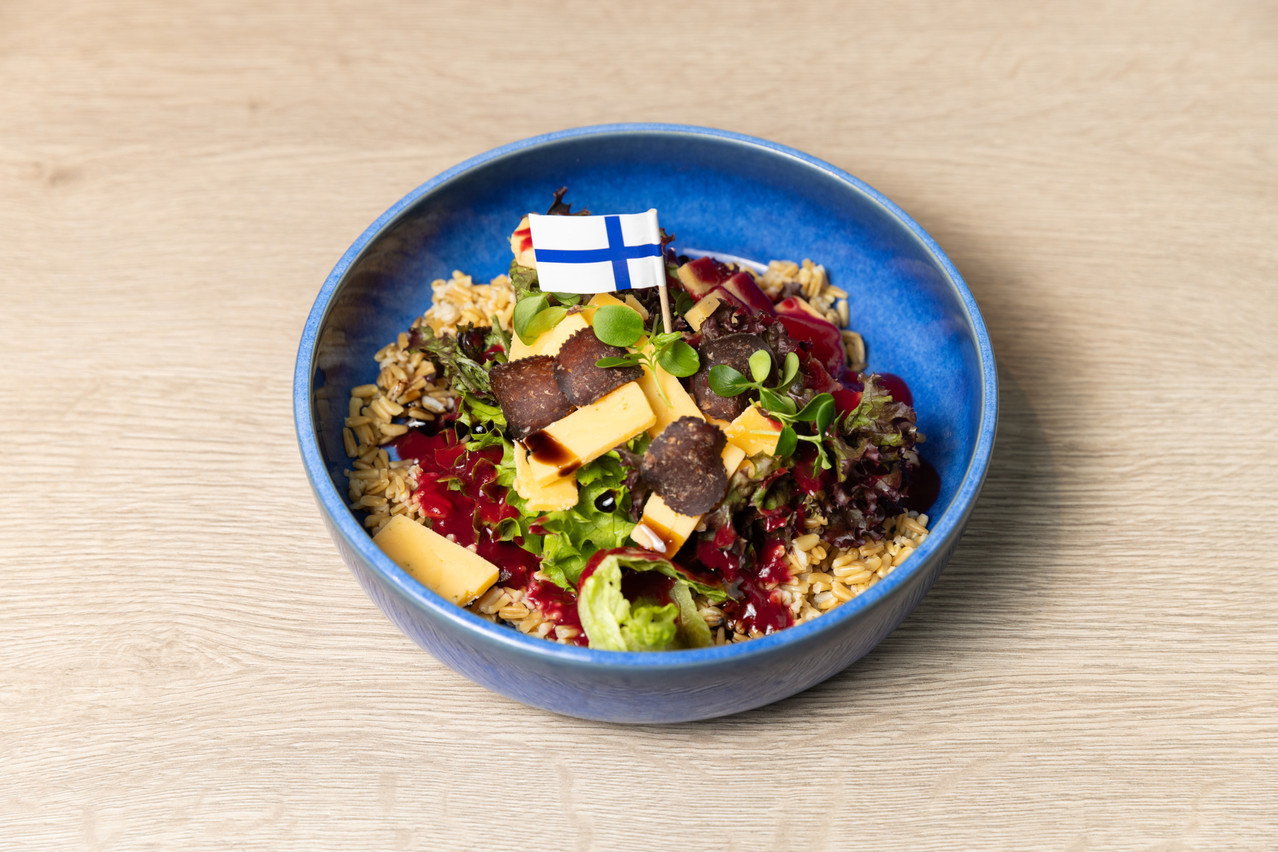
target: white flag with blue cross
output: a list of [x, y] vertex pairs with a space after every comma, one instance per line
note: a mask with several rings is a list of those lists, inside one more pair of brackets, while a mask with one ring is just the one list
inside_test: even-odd
[[540, 290], [545, 291], [584, 294], [665, 286], [665, 269], [657, 211], [651, 208], [646, 213], [590, 216], [530, 214], [529, 221]]

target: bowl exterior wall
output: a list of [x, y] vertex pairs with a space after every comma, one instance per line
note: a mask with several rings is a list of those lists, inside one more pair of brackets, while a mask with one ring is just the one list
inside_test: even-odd
[[[988, 468], [997, 416], [997, 383], [989, 341], [974, 301], [950, 261], [921, 229], [878, 192], [823, 162], [766, 141], [703, 128], [662, 125], [622, 125], [569, 131], [509, 145], [451, 169], [414, 191], [380, 217], [347, 252], [324, 285], [303, 334], [295, 380], [294, 406], [304, 464], [324, 520], [347, 565], [370, 598], [402, 632], [454, 670], [511, 699], [558, 713], [611, 722], [675, 722], [716, 717], [772, 703], [821, 682], [865, 655], [909, 614], [937, 578], [959, 541]], [[431, 281], [461, 266], [482, 282], [507, 269], [510, 257], [504, 238], [513, 224], [511, 211], [543, 208], [553, 190], [568, 183], [571, 200], [588, 200], [594, 213], [632, 212], [654, 206], [688, 252], [709, 250], [765, 263], [773, 258], [818, 259], [849, 292], [851, 326], [867, 334], [871, 369], [908, 377], [927, 442], [922, 451], [940, 475], [941, 489], [930, 512], [932, 534], [910, 561], [865, 593], [815, 621], [753, 642], [701, 651], [632, 655], [564, 648], [502, 628], [459, 610], [409, 579], [381, 553], [346, 504], [341, 430], [351, 387], [368, 381], [373, 354], [429, 306]]]
[[950, 558], [955, 544], [932, 554], [929, 560], [910, 575], [909, 581], [833, 635], [807, 641], [808, 647], [788, 646], [781, 652], [733, 661], [667, 669], [577, 665], [531, 657], [498, 643], [475, 642], [474, 633], [449, 622], [430, 619], [342, 540], [340, 533], [326, 520], [330, 533], [359, 584], [384, 615], [417, 645], [461, 675], [515, 701], [568, 716], [617, 723], [673, 723], [708, 719], [760, 707], [796, 694], [839, 673], [878, 645], [921, 601]]

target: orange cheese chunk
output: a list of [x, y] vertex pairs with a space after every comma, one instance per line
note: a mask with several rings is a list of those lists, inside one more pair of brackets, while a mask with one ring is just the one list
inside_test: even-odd
[[499, 568], [465, 547], [402, 515], [395, 515], [373, 538], [374, 543], [397, 565], [424, 586], [460, 606], [465, 606], [491, 587], [498, 580]]
[[624, 300], [626, 305], [638, 313], [643, 321], [646, 322], [650, 319], [650, 315], [647, 310], [632, 293], [627, 293]]
[[515, 490], [525, 501], [528, 509], [534, 512], [567, 510], [575, 506], [578, 499], [578, 489], [575, 476], [564, 476], [544, 486], [538, 485], [531, 480], [528, 452], [522, 444], [516, 443], [514, 447], [514, 456], [516, 473]]
[[[640, 546], [653, 551], [668, 559], [674, 556], [696, 529], [702, 517], [682, 514], [671, 509], [658, 494], [652, 493], [644, 505], [642, 518], [631, 533], [631, 539]], [[727, 443], [721, 455], [730, 478], [745, 459], [745, 451], [732, 443]]]
[[[681, 417], [688, 416], [704, 419], [704, 416], [689, 393], [684, 389], [678, 378], [657, 365], [655, 371], [650, 369], [645, 364], [643, 376], [637, 381], [655, 414], [656, 420], [654, 424], [648, 431], [649, 435], [654, 438], [670, 424]], [[645, 346], [645, 352], [650, 355], [652, 348]]]
[[726, 430], [730, 427], [731, 423], [728, 421], [713, 417], [714, 416], [704, 415], [707, 421], [717, 426], [726, 433]]
[[588, 322], [593, 323], [594, 312], [600, 307], [607, 305], [613, 305], [627, 307], [631, 307], [610, 293], [600, 293], [593, 296], [586, 304], [583, 308], [581, 315], [585, 317]]
[[524, 216], [515, 231], [511, 234], [510, 241], [511, 249], [517, 263], [522, 266], [529, 268], [535, 268], [535, 254], [532, 243], [531, 231], [528, 216]]
[[697, 332], [708, 317], [721, 305], [723, 301], [719, 295], [712, 292], [704, 297], [684, 314], [684, 320]]
[[638, 382], [628, 382], [591, 404], [578, 409], [527, 438], [524, 443], [533, 451], [528, 460], [529, 480], [534, 486], [545, 487], [648, 429], [656, 422], [656, 416]]
[[516, 334], [512, 334], [509, 360], [513, 361], [523, 358], [540, 355], [553, 356], [557, 354], [565, 341], [578, 331], [588, 327], [587, 319], [581, 313], [567, 315], [556, 325], [536, 338], [531, 344], [525, 344]]
[[782, 428], [781, 423], [766, 416], [757, 405], [752, 405], [723, 429], [729, 441], [744, 450], [748, 457], [763, 453], [769, 455], [775, 454]]

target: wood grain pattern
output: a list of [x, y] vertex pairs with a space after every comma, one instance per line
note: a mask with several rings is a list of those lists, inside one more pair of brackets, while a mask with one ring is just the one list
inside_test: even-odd
[[[0, 549], [0, 844], [7, 849], [459, 849], [526, 846], [560, 849], [1264, 848], [1278, 838], [1278, 295], [1278, 12], [1268, 3], [648, 3], [644, 13], [588, 2], [248, 4], [14, 0], [0, 5]], [[297, 336], [320, 282], [351, 240], [397, 197], [444, 168], [500, 143], [563, 127], [623, 120], [676, 120], [755, 133], [827, 158], [887, 193], [937, 238], [972, 285], [993, 336], [1004, 390], [996, 460], [964, 544], [924, 604], [872, 654], [833, 681], [775, 706], [712, 723], [632, 729], [552, 717], [486, 693], [415, 649], [382, 618], [346, 572], [315, 514], [295, 449], [289, 396]]]

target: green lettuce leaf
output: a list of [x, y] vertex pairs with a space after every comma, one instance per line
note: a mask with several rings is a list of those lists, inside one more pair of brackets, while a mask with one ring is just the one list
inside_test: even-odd
[[587, 578], [579, 592], [578, 609], [591, 648], [619, 651], [659, 651], [673, 648], [679, 631], [677, 621], [680, 610], [675, 604], [660, 605], [647, 601], [633, 604], [624, 598], [621, 589], [621, 568], [618, 559], [608, 559]]
[[[465, 449], [472, 452], [492, 446], [505, 446], [511, 444], [503, 436], [507, 423], [503, 413], [499, 407], [486, 403], [467, 393], [462, 396], [458, 403], [458, 422], [466, 426], [469, 431]], [[504, 451], [509, 455], [509, 447]]]
[[678, 632], [677, 620], [679, 613], [678, 607], [674, 604], [659, 605], [645, 602], [631, 605], [628, 619], [620, 626], [628, 651], [659, 651], [668, 649], [674, 641]]
[[693, 648], [710, 646], [713, 641], [710, 628], [698, 611], [692, 597], [691, 590], [685, 581], [677, 581], [671, 589], [671, 596], [678, 608], [679, 628], [685, 647]]
[[502, 460], [497, 465], [497, 484], [508, 490], [504, 500], [520, 513], [517, 518], [505, 518], [498, 522], [496, 529], [496, 539], [502, 541], [521, 540], [523, 549], [535, 554], [540, 554], [543, 549], [542, 536], [532, 532], [532, 525], [541, 514], [527, 510], [526, 502], [514, 488], [516, 473], [514, 458], [514, 445], [508, 441], [504, 441]]
[[606, 650], [625, 651], [628, 647], [621, 626], [623, 621], [628, 620], [630, 613], [630, 605], [621, 592], [621, 569], [615, 561], [610, 566], [601, 566], [583, 583], [578, 595], [578, 609], [582, 624], [592, 647]]
[[525, 296], [537, 289], [538, 285], [538, 278], [535, 268], [520, 266], [516, 260], [512, 260], [508, 273], [515, 293], [516, 300]]
[[[627, 472], [616, 452], [611, 452], [577, 470], [578, 502], [572, 509], [543, 514], [538, 525], [544, 530], [541, 573], [543, 578], [570, 591], [576, 591], [578, 581], [588, 562], [598, 551], [624, 547], [636, 523], [630, 519], [630, 496], [625, 487]], [[615, 495], [616, 505], [612, 511], [602, 511], [595, 504], [603, 494], [610, 491]]]
[[[723, 591], [701, 586], [687, 579], [669, 562], [656, 558], [639, 557], [623, 553], [614, 553], [603, 557], [596, 568], [581, 584], [578, 594], [578, 611], [591, 648], [622, 651], [655, 651], [709, 646], [712, 641], [710, 629], [697, 610], [692, 597], [692, 584], [723, 596]], [[632, 570], [653, 570], [676, 578], [670, 592], [673, 603], [661, 604], [648, 600], [628, 601], [622, 591], [622, 567]]]

